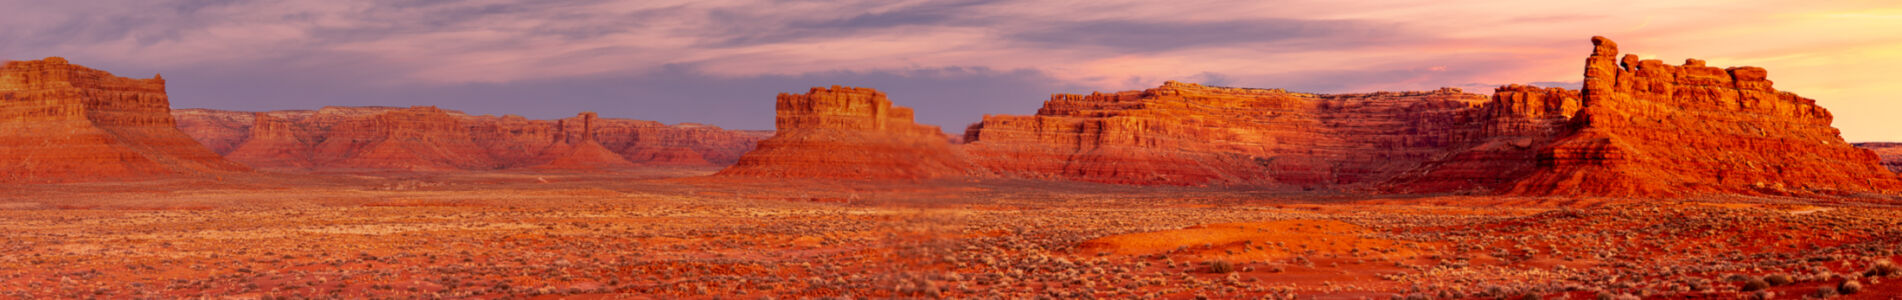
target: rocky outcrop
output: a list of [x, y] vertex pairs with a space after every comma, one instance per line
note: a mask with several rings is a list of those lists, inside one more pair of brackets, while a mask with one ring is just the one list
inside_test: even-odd
[[244, 113], [228, 113], [224, 111], [200, 109], [175, 109], [171, 111], [180, 130], [191, 136], [200, 143], [214, 152], [222, 154], [229, 153], [235, 149], [248, 137], [247, 130], [255, 121], [252, 114]]
[[1439, 155], [1447, 147], [1470, 137], [1455, 130], [1474, 121], [1467, 111], [1486, 97], [1450, 89], [1420, 92], [1386, 92], [1363, 94], [1310, 94], [1271, 89], [1229, 88], [1170, 82], [1153, 89], [1105, 94], [1055, 95], [1033, 116], [992, 115], [966, 129], [964, 148], [977, 164], [997, 173], [1016, 177], [1047, 178], [1126, 184], [1209, 185], [1275, 185], [1308, 188], [1328, 188], [1384, 181]]
[[1859, 143], [1855, 144], [1857, 147], [1870, 150], [1880, 157], [1882, 164], [1893, 172], [1902, 173], [1902, 143], [1881, 143]]
[[37, 61], [10, 61], [0, 68], [0, 182], [65, 182], [134, 177], [177, 175], [207, 175], [249, 171], [246, 167], [226, 160], [182, 133], [171, 114], [164, 78], [131, 79], [69, 63], [63, 58], [52, 57]]
[[1587, 60], [1581, 107], [1568, 126], [1566, 135], [1537, 150], [1537, 170], [1512, 184], [1508, 193], [1527, 195], [1677, 196], [1710, 193], [1801, 195], [1890, 192], [1902, 189], [1902, 184], [1879, 166], [1877, 155], [1847, 144], [1831, 124], [1833, 116], [1810, 99], [1775, 90], [1764, 69], [1755, 67], [1714, 68], [1700, 60], [1689, 59], [1682, 65], [1669, 65], [1657, 60], [1640, 60], [1634, 55], [1619, 57], [1616, 44], [1602, 37], [1593, 37], [1594, 51]]
[[537, 160], [546, 162], [534, 166], [534, 168], [547, 169], [596, 170], [634, 167], [635, 165], [627, 160], [620, 154], [610, 151], [595, 140], [595, 126], [598, 118], [594, 112], [583, 112], [576, 117], [557, 121], [557, 131], [552, 144], [542, 151], [542, 156]]
[[[469, 130], [462, 121], [461, 113], [444, 110], [431, 106], [389, 110], [360, 118], [342, 120], [329, 127], [320, 142], [314, 143], [313, 165], [329, 169], [394, 169], [431, 171], [496, 169], [504, 165], [488, 155], [475, 143]], [[338, 115], [320, 112], [319, 117]]]
[[313, 144], [298, 135], [294, 124], [286, 118], [267, 113], [255, 113], [252, 117], [252, 125], [244, 131], [239, 131], [244, 135], [228, 134], [220, 134], [220, 136], [240, 136], [242, 143], [225, 154], [228, 159], [245, 163], [254, 167], [270, 169], [305, 169], [315, 167], [318, 160], [313, 156]]
[[1619, 54], [1613, 42], [1599, 36], [1587, 65], [1583, 90], [1512, 85], [1498, 88], [1491, 97], [1444, 89], [1438, 91], [1331, 95], [1205, 86], [1172, 82], [1144, 91], [1054, 96], [1033, 116], [989, 116], [966, 129], [964, 150], [977, 165], [1006, 176], [1128, 184], [1235, 185], [1354, 189], [1410, 193], [1493, 193], [1517, 195], [1559, 195], [1669, 197], [1709, 194], [1826, 195], [1898, 191], [1902, 184], [1877, 164], [1876, 154], [1847, 145], [1831, 125], [1831, 115], [1810, 99], [1773, 89], [1764, 69], [1753, 67], [1713, 68], [1694, 58], [1679, 66]]
[[1472, 124], [1445, 129], [1450, 133], [1461, 137], [1447, 147], [1447, 152], [1379, 186], [1383, 191], [1409, 193], [1492, 192], [1511, 184], [1537, 170], [1537, 149], [1570, 132], [1567, 125], [1583, 104], [1578, 91], [1561, 88], [1547, 88], [1519, 85], [1510, 85], [1495, 89], [1490, 101], [1466, 112]]
[[548, 162], [552, 158], [543, 156], [545, 151], [556, 145], [557, 138], [562, 132], [558, 123], [544, 120], [529, 120], [520, 116], [506, 115], [501, 117], [489, 116], [470, 117], [466, 122], [471, 130], [471, 136], [482, 151], [497, 161], [502, 168], [528, 167]]
[[[603, 146], [622, 154], [631, 162], [646, 165], [699, 166], [722, 166], [735, 164], [741, 155], [753, 149], [758, 142], [772, 135], [772, 131], [727, 130], [716, 126], [692, 123], [668, 125], [652, 121], [620, 119], [603, 119], [597, 130], [596, 138]], [[703, 159], [706, 163], [696, 163]]]
[[[730, 130], [697, 124], [667, 125], [649, 121], [599, 118], [592, 113], [583, 113], [574, 118], [558, 120], [531, 120], [516, 116], [472, 116], [457, 111], [428, 107], [328, 107], [318, 110], [293, 110], [256, 113], [197, 109], [180, 111], [176, 115], [189, 135], [221, 147], [228, 158], [260, 168], [288, 171], [354, 170], [485, 170], [518, 168], [588, 170], [625, 168], [640, 165], [701, 167], [720, 163], [702, 157], [728, 157], [727, 164], [768, 134], [763, 132]], [[657, 153], [649, 149], [690, 152]]]
[[938, 127], [914, 124], [912, 109], [892, 105], [884, 93], [872, 89], [834, 86], [830, 88], [813, 88], [806, 94], [778, 94], [776, 102], [776, 133], [740, 158], [736, 164], [718, 172], [722, 176], [870, 179], [923, 179], [971, 176], [982, 173], [952, 149], [947, 137]]

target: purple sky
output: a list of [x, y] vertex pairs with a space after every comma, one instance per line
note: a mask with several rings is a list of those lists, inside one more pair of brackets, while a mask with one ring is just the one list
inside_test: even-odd
[[1888, 1], [1791, 2], [1787, 1], [1330, 1], [539, 1], [34, 1], [0, 0], [0, 59], [35, 59], [52, 55], [126, 76], [166, 75], [175, 107], [247, 110], [311, 109], [327, 105], [435, 105], [476, 114], [517, 114], [535, 118], [559, 118], [589, 109], [607, 117], [705, 123], [740, 129], [771, 129], [773, 94], [838, 84], [885, 90], [898, 104], [917, 108], [919, 121], [958, 131], [984, 114], [1031, 114], [1049, 94], [1141, 89], [1169, 80], [1314, 92], [1356, 92], [1461, 87], [1478, 93], [1508, 82], [1576, 87], [1592, 35], [1611, 36], [1627, 52], [1674, 62], [1690, 57], [1705, 58], [1713, 65], [1754, 65], [1768, 67], [1778, 87], [1814, 98], [1838, 115], [1837, 125], [1851, 141], [1902, 140], [1902, 125], [1890, 120], [1902, 110], [1902, 87], [1890, 74], [1902, 67], [1902, 10]]

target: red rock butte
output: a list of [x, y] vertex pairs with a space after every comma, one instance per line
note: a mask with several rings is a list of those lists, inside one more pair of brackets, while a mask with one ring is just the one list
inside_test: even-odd
[[1765, 69], [1754, 67], [1715, 68], [1693, 58], [1680, 65], [1668, 65], [1658, 60], [1641, 60], [1630, 54], [1619, 57], [1617, 45], [1605, 37], [1593, 37], [1594, 52], [1586, 61], [1580, 109], [1561, 131], [1562, 136], [1538, 147], [1535, 170], [1509, 187], [1510, 193], [1537, 195], [1680, 195], [1700, 193], [1730, 193], [1796, 195], [1871, 192], [1891, 193], [1902, 188], [1902, 184], [1879, 165], [1877, 154], [1847, 144], [1832, 125], [1833, 116], [1810, 99], [1773, 89]]
[[1052, 96], [1034, 116], [991, 115], [967, 128], [960, 145], [954, 147], [931, 128], [910, 123], [911, 110], [889, 105], [883, 93], [861, 88], [815, 88], [807, 94], [778, 96], [778, 134], [721, 174], [787, 177], [862, 178], [921, 178], [981, 175], [1147, 185], [1224, 185], [1401, 193], [1464, 193], [1548, 196], [1680, 197], [1706, 194], [1791, 195], [1805, 196], [1892, 193], [1902, 189], [1902, 181], [1879, 163], [1878, 155], [1844, 142], [1827, 112], [1812, 100], [1773, 89], [1763, 69], [1754, 67], [1714, 68], [1692, 58], [1679, 67], [1619, 54], [1611, 40], [1595, 36], [1582, 90], [1511, 85], [1498, 88], [1491, 97], [1448, 88], [1433, 91], [1350, 94], [1311, 94], [1272, 89], [1231, 88], [1172, 82], [1142, 91]]
[[164, 81], [159, 75], [151, 79], [131, 79], [69, 63], [63, 58], [52, 57], [37, 61], [9, 61], [0, 70], [0, 182], [63, 182], [165, 175], [212, 175], [250, 170], [244, 166], [224, 159], [179, 131], [171, 112]]
[[531, 120], [518, 116], [473, 116], [457, 111], [425, 106], [404, 108], [390, 107], [327, 107], [317, 110], [292, 110], [255, 113], [184, 108], [175, 112], [184, 132], [231, 159], [263, 169], [283, 171], [407, 170], [418, 171], [451, 171], [515, 169], [603, 170], [644, 166], [705, 167], [730, 164], [766, 135], [762, 132], [733, 130], [697, 124], [667, 125], [652, 121], [600, 118], [593, 112], [582, 112], [575, 117], [557, 120]]
[[591, 112], [584, 112], [573, 118], [558, 120], [557, 127], [560, 131], [556, 134], [553, 143], [546, 149], [542, 150], [542, 157], [537, 161], [546, 161], [532, 167], [547, 169], [604, 169], [631, 168], [636, 166], [619, 154], [609, 150], [594, 140], [597, 113]]
[[978, 170], [952, 149], [948, 137], [937, 127], [914, 123], [912, 109], [892, 105], [884, 93], [866, 88], [834, 86], [830, 88], [813, 88], [806, 94], [778, 94], [776, 102], [776, 132], [771, 138], [761, 141], [756, 149], [747, 153], [734, 165], [716, 174], [722, 176], [878, 179], [922, 179], [972, 176]]

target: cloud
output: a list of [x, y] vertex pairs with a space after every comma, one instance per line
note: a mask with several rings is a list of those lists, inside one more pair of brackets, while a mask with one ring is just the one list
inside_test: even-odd
[[1154, 52], [1190, 48], [1233, 45], [1249, 45], [1259, 47], [1263, 45], [1294, 44], [1286, 47], [1302, 47], [1340, 49], [1394, 41], [1401, 31], [1393, 26], [1365, 21], [1284, 19], [1254, 19], [1210, 22], [1157, 22], [1130, 20], [1104, 20], [1054, 24], [1011, 34], [1009, 38], [1016, 41], [1037, 44], [1044, 47], [1056, 47], [1081, 45], [1106, 47], [1119, 52]]
[[744, 24], [739, 26], [731, 26], [717, 38], [705, 45], [713, 47], [736, 47], [816, 39], [848, 37], [857, 34], [880, 31], [903, 30], [907, 27], [976, 27], [987, 25], [985, 21], [992, 17], [975, 13], [974, 9], [1000, 2], [996, 0], [957, 0], [901, 4], [890, 7], [881, 7], [855, 12], [849, 9], [842, 10], [845, 14], [822, 14], [816, 17], [787, 19], [781, 22], [753, 22], [761, 18], [760, 13], [771, 13], [739, 8], [718, 10], [714, 14], [719, 24]]

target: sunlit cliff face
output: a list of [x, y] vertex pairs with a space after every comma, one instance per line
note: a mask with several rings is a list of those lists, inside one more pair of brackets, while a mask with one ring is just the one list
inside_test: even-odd
[[[0, 22], [0, 57], [16, 60], [60, 55], [133, 75], [166, 72], [180, 106], [246, 109], [309, 108], [332, 104], [445, 105], [480, 113], [517, 113], [550, 119], [581, 110], [598, 110], [606, 116], [704, 122], [739, 128], [770, 129], [770, 108], [751, 99], [815, 85], [853, 84], [916, 96], [893, 100], [920, 109], [919, 121], [956, 129], [985, 114], [1031, 110], [1047, 93], [1148, 88], [1167, 80], [1324, 92], [1432, 89], [1447, 85], [1481, 91], [1512, 82], [1576, 87], [1581, 67], [1575, 52], [1584, 37], [1603, 35], [1640, 47], [1625, 51], [1672, 62], [1696, 55], [1716, 66], [1750, 65], [1768, 68], [1778, 88], [1816, 99], [1834, 112], [1848, 141], [1902, 140], [1902, 128], [1888, 117], [1902, 108], [1888, 97], [1902, 92], [1886, 75], [1902, 67], [1902, 7], [1882, 0], [1792, 4], [1769, 1], [1632, 1], [1608, 3], [1552, 3], [1517, 1], [1439, 1], [1432, 4], [1322, 1], [1093, 1], [1086, 3], [975, 1], [846, 1], [842, 2], [656, 1], [473, 2], [396, 4], [378, 1], [288, 1], [213, 3], [185, 1], [43, 3], [7, 0]], [[524, 111], [524, 100], [539, 104]]]

